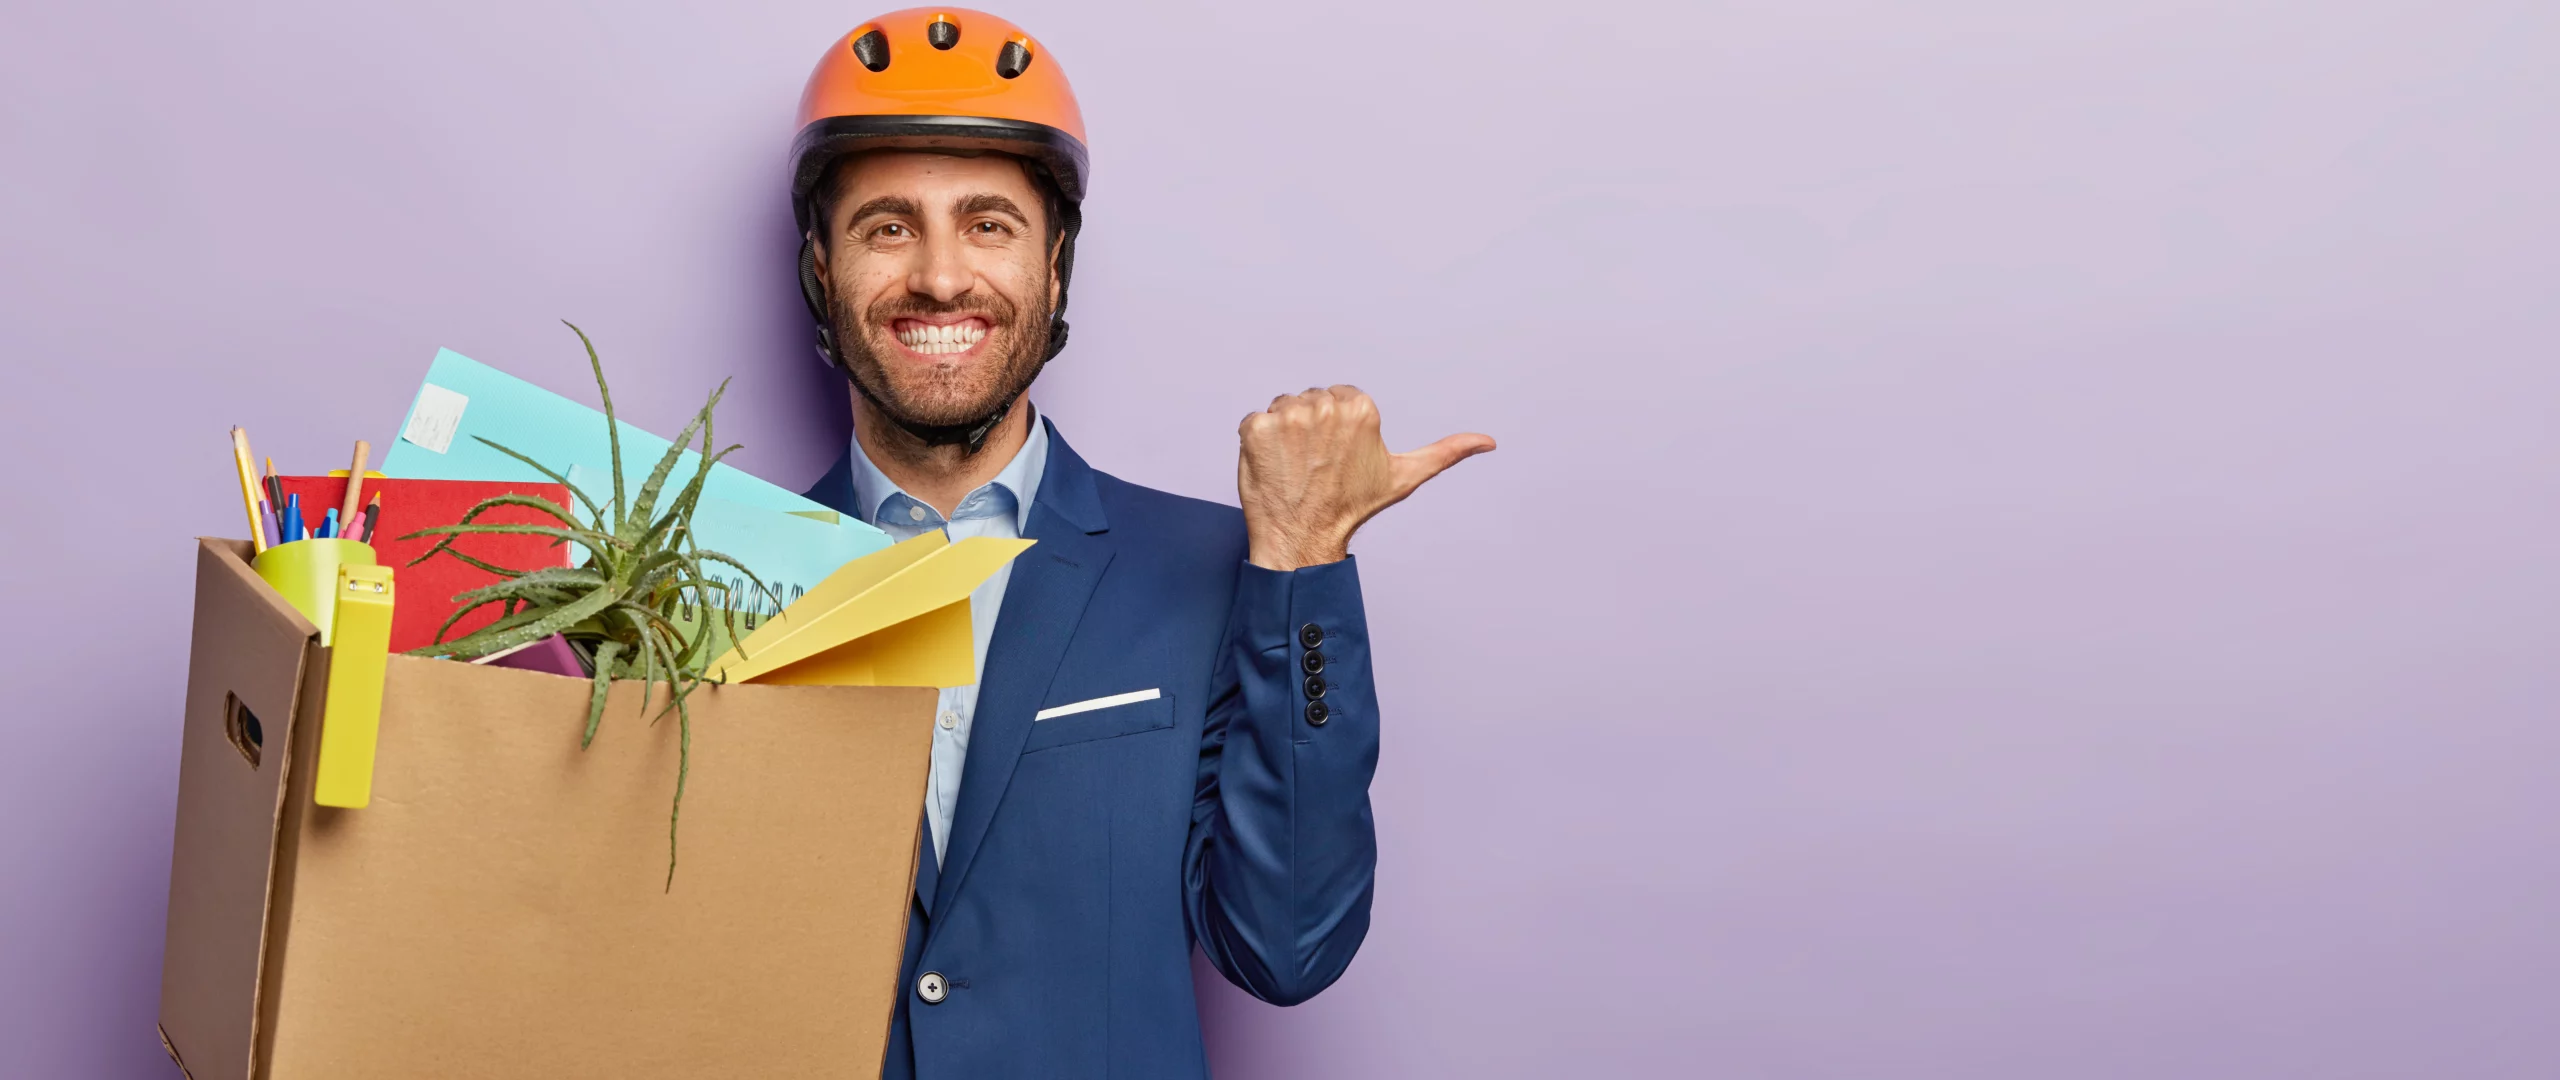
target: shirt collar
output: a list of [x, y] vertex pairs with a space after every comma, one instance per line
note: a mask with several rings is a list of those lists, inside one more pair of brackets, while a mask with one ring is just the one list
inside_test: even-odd
[[[1028, 439], [996, 477], [964, 498], [956, 511], [960, 519], [989, 516], [1005, 508], [1012, 511], [1017, 533], [1027, 532], [1032, 505], [1044, 475], [1050, 443], [1047, 426], [1035, 408], [1030, 409], [1030, 433]], [[856, 438], [850, 438], [854, 503], [867, 525], [907, 527], [944, 524], [940, 514], [902, 490], [873, 464]], [[909, 517], [910, 507], [924, 507], [926, 517], [920, 522]]]

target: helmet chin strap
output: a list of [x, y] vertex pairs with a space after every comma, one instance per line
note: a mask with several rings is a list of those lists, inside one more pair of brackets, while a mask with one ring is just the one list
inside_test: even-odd
[[[981, 419], [951, 424], [926, 424], [903, 418], [863, 387], [840, 356], [827, 315], [823, 289], [816, 272], [815, 229], [805, 231], [800, 261], [800, 276], [804, 299], [817, 327], [816, 350], [823, 362], [840, 373], [898, 427], [929, 446], [962, 445], [970, 455], [977, 453], [1011, 410], [1019, 395], [1008, 395]], [[1058, 299], [1052, 313], [1049, 340], [1040, 364], [1041, 370], [1064, 349], [1070, 328], [1063, 314], [1066, 307], [1068, 282], [1071, 275], [1075, 240], [1081, 225], [1080, 207], [1062, 200], [1057, 204], [1062, 228], [1057, 264]]]
[[1018, 395], [1006, 397], [991, 413], [976, 421], [951, 424], [928, 424], [912, 421], [895, 413], [856, 381], [849, 378], [856, 390], [873, 403], [880, 413], [901, 429], [928, 446], [962, 445], [971, 456], [983, 449], [986, 440], [1001, 423], [1018, 399]]

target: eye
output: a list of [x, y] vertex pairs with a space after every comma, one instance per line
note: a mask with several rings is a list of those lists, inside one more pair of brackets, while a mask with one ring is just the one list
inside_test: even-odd
[[899, 223], [892, 222], [880, 226], [873, 230], [873, 235], [884, 238], [898, 239], [907, 237], [911, 235], [907, 227]]
[[1000, 223], [992, 221], [981, 221], [974, 226], [975, 231], [981, 234], [993, 234], [1006, 231]]

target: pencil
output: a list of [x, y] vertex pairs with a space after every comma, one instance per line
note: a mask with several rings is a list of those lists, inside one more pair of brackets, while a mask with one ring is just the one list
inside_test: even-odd
[[349, 469], [347, 486], [336, 519], [339, 523], [339, 534], [343, 535], [347, 526], [355, 521], [362, 505], [361, 496], [370, 447], [367, 441], [358, 438], [354, 445], [353, 462]]
[[253, 553], [263, 553], [269, 546], [261, 521], [249, 441], [244, 428], [235, 425], [231, 431], [236, 466], [253, 546]]
[[381, 494], [377, 491], [372, 497], [363, 514], [363, 528], [359, 538], [361, 542], [371, 544], [378, 523], [381, 506]]
[[283, 501], [283, 491], [280, 478], [277, 474], [271, 457], [266, 457], [265, 462], [265, 472], [263, 480], [268, 496], [269, 507], [280, 511]]

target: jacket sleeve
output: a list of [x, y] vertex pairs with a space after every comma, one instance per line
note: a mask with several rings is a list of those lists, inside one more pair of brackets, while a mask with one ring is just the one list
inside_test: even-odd
[[1265, 1001], [1286, 1006], [1307, 1000], [1344, 972], [1369, 927], [1377, 847], [1368, 793], [1378, 753], [1379, 727], [1356, 564], [1346, 560], [1282, 573], [1245, 564], [1216, 668], [1202, 742], [1184, 870], [1189, 927], [1209, 959], [1228, 979]]

